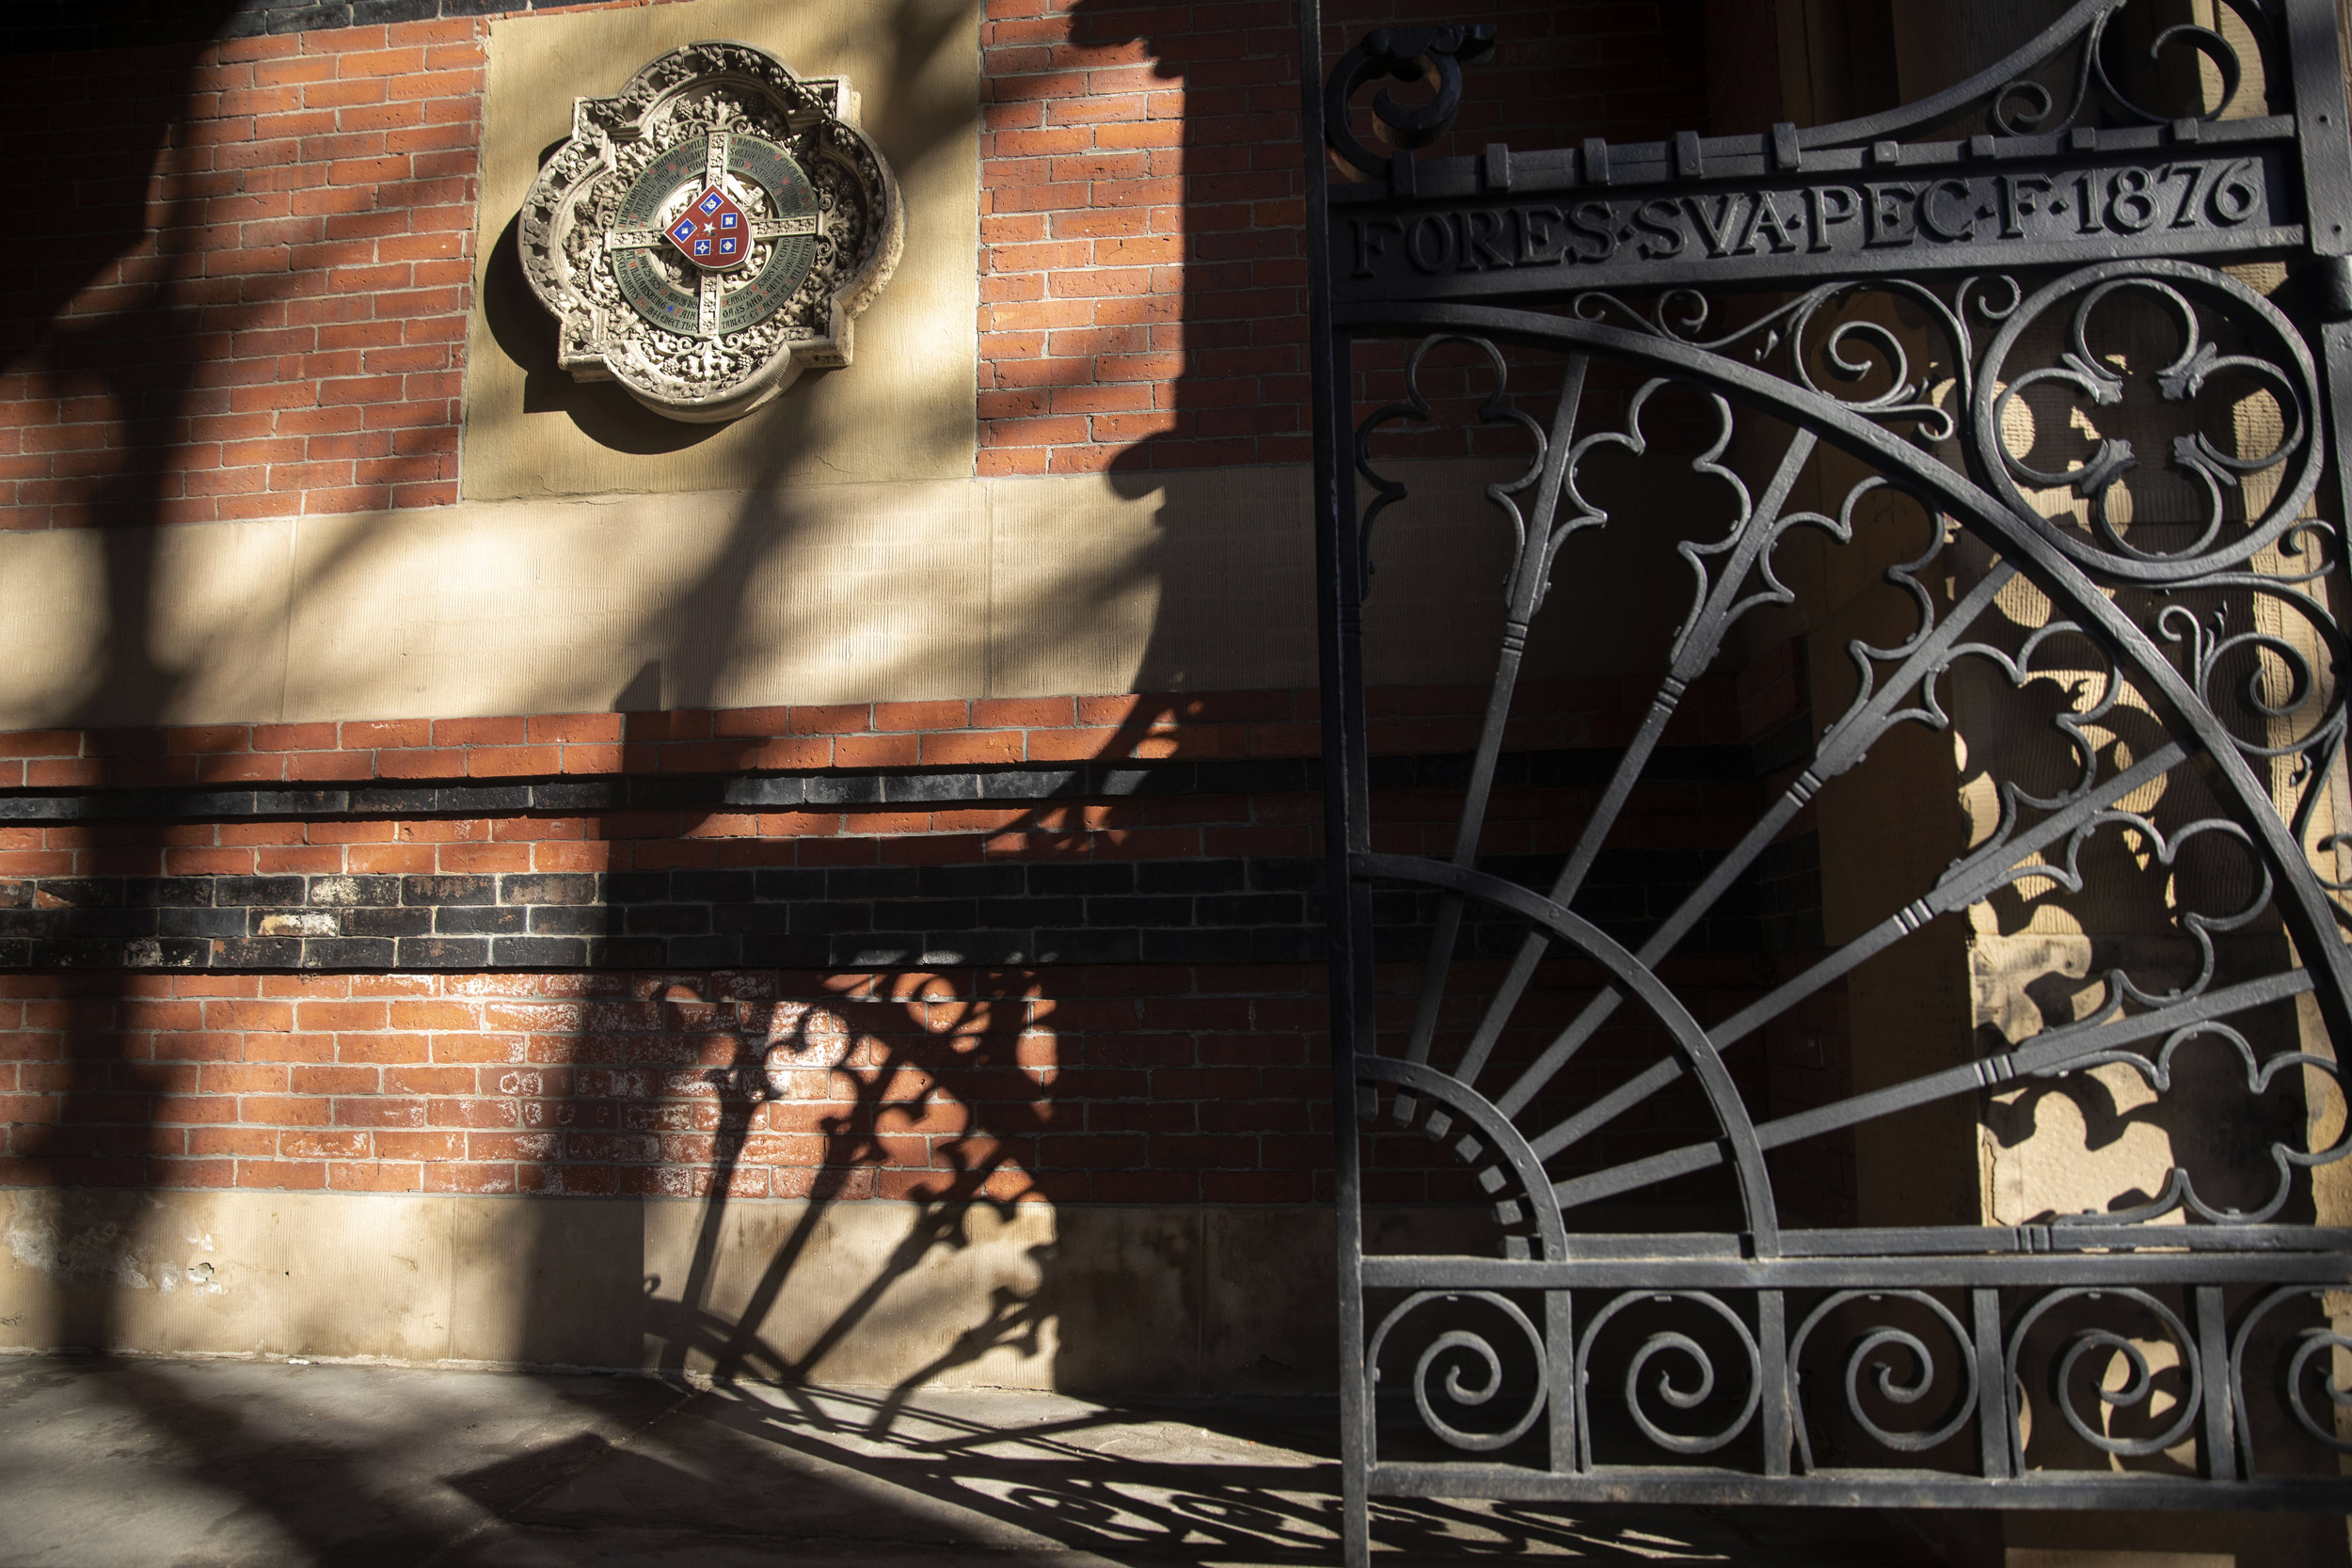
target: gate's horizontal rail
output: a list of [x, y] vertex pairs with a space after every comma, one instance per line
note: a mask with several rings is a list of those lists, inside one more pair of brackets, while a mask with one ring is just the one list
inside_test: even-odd
[[2089, 1288], [2177, 1284], [2295, 1284], [2352, 1290], [2352, 1253], [2142, 1252], [2132, 1253], [1957, 1257], [1932, 1256], [1783, 1258], [1772, 1260], [1682, 1258], [1514, 1259], [1432, 1256], [1366, 1257], [1360, 1275], [1367, 1289], [1565, 1290], [1572, 1288], [1677, 1291], [1804, 1289], [1850, 1290], [1984, 1287]]
[[[1782, 1231], [1779, 1257], [1790, 1259], [1868, 1259], [2149, 1252], [2156, 1257], [2173, 1253], [2246, 1252], [2338, 1256], [2346, 1244], [2344, 1231], [2328, 1227], [2278, 1224], [2149, 1226], [2102, 1223], [2094, 1217], [2014, 1227], [1842, 1227]], [[1585, 1231], [1567, 1235], [1565, 1255], [1583, 1263], [1603, 1260], [1747, 1260], [1753, 1254], [1745, 1237], [1722, 1231], [1619, 1233]]]
[[1894, 1469], [1769, 1477], [1697, 1467], [1620, 1466], [1573, 1476], [1488, 1464], [1380, 1464], [1369, 1469], [1369, 1490], [1374, 1496], [1486, 1497], [1518, 1500], [1663, 1503], [1708, 1506], [1898, 1507], [1991, 1509], [2145, 1509], [2341, 1511], [2352, 1491], [2344, 1481], [2322, 1478], [2230, 1481], [2186, 1477], [2051, 1472], [2011, 1480], [1989, 1480], [1934, 1471]]

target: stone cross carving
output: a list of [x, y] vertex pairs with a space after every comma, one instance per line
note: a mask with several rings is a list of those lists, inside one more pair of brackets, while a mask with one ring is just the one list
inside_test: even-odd
[[806, 367], [846, 367], [852, 357], [852, 321], [886, 285], [902, 247], [904, 219], [898, 185], [880, 151], [855, 123], [855, 99], [845, 78], [800, 78], [777, 57], [748, 44], [707, 40], [680, 47], [645, 65], [615, 97], [576, 99], [573, 132], [541, 168], [519, 216], [521, 263], [536, 295], [559, 322], [561, 364], [581, 381], [616, 380], [643, 404], [671, 419], [700, 422], [731, 420], [780, 394]]

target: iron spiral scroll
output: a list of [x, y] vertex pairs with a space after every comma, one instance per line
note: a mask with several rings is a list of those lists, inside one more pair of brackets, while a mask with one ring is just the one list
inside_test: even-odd
[[[2352, 1384], [2343, 1052], [2352, 1045], [2352, 791], [2346, 790], [2345, 471], [2330, 442], [2352, 373], [2352, 171], [2331, 11], [2312, 0], [2222, 0], [2216, 24], [2129, 34], [2130, 0], [2083, 0], [2013, 57], [1919, 104], [1837, 125], [1655, 144], [1431, 156], [1500, 40], [1490, 27], [1388, 28], [1366, 36], [1308, 94], [1327, 784], [1330, 900], [1350, 1554], [1361, 1561], [1365, 1497], [1382, 1494], [1882, 1506], [2352, 1509]], [[1435, 540], [1500, 568], [1499, 593], [1446, 630], [1480, 627], [1489, 687], [1438, 814], [1423, 770], [1401, 819], [1366, 675], [1365, 639], [1428, 622]], [[1740, 741], [1756, 763], [1705, 830], [1666, 856], [1655, 791], [1720, 752], [1727, 675], [1775, 637], [1813, 649], [1799, 721]], [[1780, 1089], [1785, 1041], [1938, 956], [1962, 968], [1958, 1033], [1929, 1046], [1855, 1026], [1851, 1065]], [[1545, 750], [1569, 622], [1661, 603], [1640, 669], [1598, 739]], [[1969, 1212], [1928, 1212], [1819, 1179], [1883, 1126], [1970, 1129], [1965, 1177]], [[2160, 1149], [2131, 1189], [2025, 1212], [2024, 1137], [2071, 1116], [2096, 1145]], [[1887, 847], [1804, 936], [1741, 948], [1768, 879], [1828, 843]], [[2154, 106], [2133, 50], [2201, 62], [2201, 109]]]

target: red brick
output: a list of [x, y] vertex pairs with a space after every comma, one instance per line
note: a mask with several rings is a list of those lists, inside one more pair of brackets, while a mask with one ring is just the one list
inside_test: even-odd
[[919, 761], [918, 736], [908, 734], [886, 736], [840, 736], [834, 743], [834, 760], [836, 767], [846, 768], [887, 768], [914, 766]]
[[961, 701], [880, 703], [873, 705], [871, 726], [876, 731], [922, 731], [961, 729], [966, 723], [969, 705]]
[[927, 766], [986, 765], [1025, 760], [1027, 733], [1017, 729], [925, 734], [920, 738], [920, 762]]
[[563, 742], [615, 742], [622, 738], [622, 716], [614, 713], [532, 716], [528, 721], [528, 738], [534, 743]]

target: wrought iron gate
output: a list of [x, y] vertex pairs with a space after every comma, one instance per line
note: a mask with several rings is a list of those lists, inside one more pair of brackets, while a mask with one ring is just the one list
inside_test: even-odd
[[[1853, 122], [1750, 135], [1417, 158], [1454, 120], [1491, 27], [1375, 30], [1305, 91], [1336, 1114], [1348, 1557], [1365, 1560], [1367, 1495], [1947, 1507], [2351, 1507], [2352, 1343], [2330, 1316], [2352, 1275], [2334, 1163], [2347, 1148], [2338, 1053], [2352, 1045], [2352, 823], [2344, 788], [2346, 644], [2329, 606], [2342, 592], [2348, 475], [2328, 440], [2352, 403], [2352, 172], [2334, 8], [2325, 0], [2217, 0], [2206, 20], [2146, 25], [2143, 0], [2084, 0], [2010, 60], [1925, 102]], [[1366, 699], [1364, 603], [1388, 527], [1419, 503], [1387, 456], [1391, 436], [1449, 414], [1518, 444], [1483, 496], [1508, 553], [1491, 647], [1492, 690], [1434, 853], [1385, 841]], [[1688, 761], [1674, 726], [1765, 619], [1804, 609], [1784, 568], [1800, 547], [1816, 578], [1871, 582], [1880, 609], [1806, 684], [1820, 706], [1776, 756], [1756, 753], [1745, 826], [1682, 848], [1690, 874], [1629, 912], [1598, 873], [1659, 820], [1642, 802]], [[1820, 1151], [1893, 1117], [1927, 1160], [1998, 1162], [1977, 1140], [2095, 1077], [2111, 1107], [2174, 1097], [2164, 1178], [2092, 1212], [1910, 1212], [1883, 1197], [1883, 1155], [1843, 1197]], [[1547, 599], [1608, 608], [1601, 543], [1630, 531], [1690, 589], [1610, 750], [1530, 757], [1510, 728]], [[1759, 1058], [1788, 1020], [1896, 999], [1905, 947], [1974, 975], [1965, 1014], [1922, 1000], [1916, 1038], [1858, 1031], [1851, 1070], [1783, 1085]], [[1821, 934], [1734, 960], [1711, 936], [1814, 823], [1864, 875]], [[1367, 1249], [1367, 1183], [1412, 1169], [1415, 1195], [1449, 1190], [1397, 1146], [1449, 1163], [1474, 1205], [1372, 1213], [1403, 1239]], [[1492, 851], [1499, 800], [1550, 769], [1576, 806], [1509, 856]], [[1949, 830], [1958, 856], [1890, 893], [1906, 853]], [[2193, 103], [2157, 105], [2146, 83], [2166, 70]], [[1320, 60], [1318, 8], [1306, 3], [1304, 57]], [[1873, 787], [1873, 752], [1910, 760]]]

